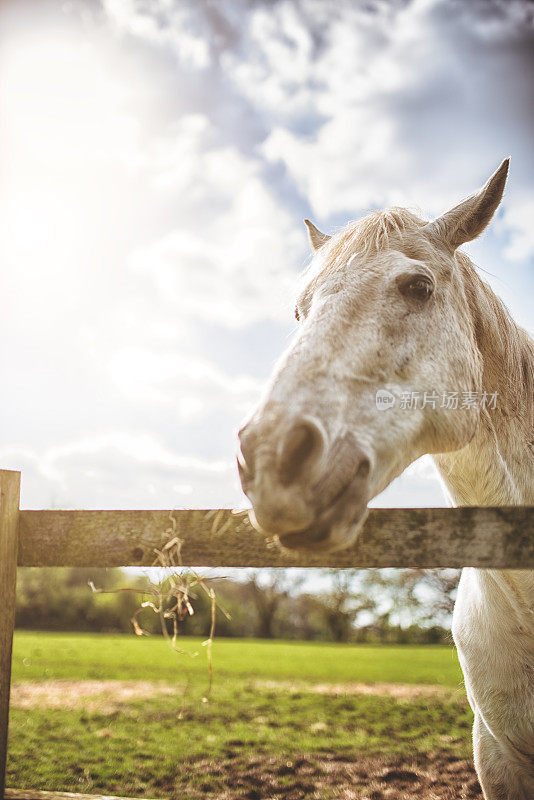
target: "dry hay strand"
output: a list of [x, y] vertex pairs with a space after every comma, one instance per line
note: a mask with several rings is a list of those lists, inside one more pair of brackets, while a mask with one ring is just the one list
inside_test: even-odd
[[[173, 652], [178, 656], [187, 656], [195, 659], [199, 651], [190, 651], [178, 646], [179, 632], [179, 624], [194, 613], [194, 602], [200, 591], [208, 597], [210, 606], [210, 623], [208, 637], [201, 643], [206, 652], [209, 679], [207, 689], [201, 701], [207, 703], [211, 693], [213, 681], [213, 667], [212, 646], [215, 633], [217, 609], [230, 620], [230, 615], [218, 602], [212, 583], [222, 578], [207, 578], [192, 570], [183, 568], [181, 556], [183, 541], [177, 534], [177, 520], [171, 511], [169, 517], [171, 524], [162, 534], [162, 538], [169, 537], [161, 549], [154, 549], [155, 558], [151, 566], [165, 569], [166, 575], [161, 581], [156, 582], [147, 577], [147, 585], [140, 587], [127, 587], [108, 590], [98, 589], [91, 580], [88, 584], [94, 593], [110, 593], [127, 592], [149, 598], [143, 600], [131, 619], [131, 623], [136, 636], [150, 636], [149, 632], [140, 625], [138, 617], [144, 609], [150, 609], [159, 617], [162, 634]], [[190, 675], [188, 672], [180, 717], [182, 717], [185, 709], [185, 703], [190, 685]], [[219, 520], [216, 515], [211, 529], [216, 533]], [[172, 635], [168, 630], [169, 620], [172, 626]]]

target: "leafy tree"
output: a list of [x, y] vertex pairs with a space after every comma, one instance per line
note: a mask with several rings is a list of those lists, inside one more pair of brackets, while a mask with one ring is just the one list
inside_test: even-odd
[[107, 590], [117, 590], [126, 585], [125, 575], [119, 570], [63, 568], [23, 568], [18, 571], [17, 579], [16, 626], [22, 628], [58, 630], [83, 630], [124, 631], [131, 629], [130, 619], [138, 605], [138, 598], [128, 593], [94, 595], [91, 591], [87, 581], [92, 580], [96, 585]]
[[[303, 571], [279, 570], [256, 570], [244, 581], [220, 579], [211, 582], [216, 594], [216, 636], [227, 636], [304, 639], [334, 641], [407, 642], [438, 642], [451, 640], [447, 628], [454, 600], [459, 572], [454, 570], [322, 570], [322, 579], [327, 578], [328, 587], [316, 593], [302, 591]], [[25, 568], [18, 572], [16, 623], [18, 628], [128, 632], [132, 630], [131, 619], [146, 596], [131, 590], [143, 586], [144, 580], [117, 569]], [[179, 622], [179, 633], [205, 637], [211, 628], [211, 599], [197, 586], [190, 591], [194, 615], [187, 614]], [[160, 618], [149, 609], [145, 609], [136, 618], [143, 629], [155, 634], [161, 634]], [[89, 580], [105, 593], [93, 594], [88, 585]]]
[[361, 612], [372, 612], [376, 606], [376, 601], [369, 592], [359, 570], [331, 570], [326, 570], [324, 574], [330, 578], [332, 588], [328, 591], [321, 593], [320, 598], [324, 622], [332, 640], [338, 642], [349, 642], [353, 637], [354, 625]]
[[289, 571], [282, 569], [274, 569], [270, 570], [260, 570], [250, 574], [247, 585], [248, 589], [248, 595], [256, 613], [257, 619], [256, 635], [260, 638], [274, 638], [276, 619], [283, 605], [287, 605], [290, 597], [290, 590], [296, 586], [290, 577]]

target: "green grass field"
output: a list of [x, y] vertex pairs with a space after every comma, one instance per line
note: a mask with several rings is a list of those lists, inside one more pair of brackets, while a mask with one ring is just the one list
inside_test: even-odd
[[[256, 640], [215, 639], [213, 646], [213, 665], [215, 674], [225, 678], [260, 677], [267, 679], [298, 679], [307, 681], [352, 682], [389, 682], [415, 684], [431, 684], [454, 687], [462, 686], [462, 676], [454, 648], [441, 646], [379, 646]], [[179, 644], [185, 649], [199, 654], [196, 658], [176, 658], [162, 638], [141, 638], [121, 635], [62, 634], [16, 632], [14, 646], [13, 681], [58, 679], [147, 680], [179, 681], [187, 668], [201, 680], [206, 674], [205, 652], [200, 640], [181, 638]]]
[[[8, 785], [27, 788], [159, 797], [255, 797], [251, 793], [224, 795], [230, 765], [236, 776], [253, 758], [288, 763], [299, 754], [320, 758], [332, 753], [353, 758], [389, 753], [404, 756], [435, 751], [463, 759], [470, 754], [471, 714], [461, 692], [462, 678], [454, 649], [446, 647], [385, 647], [235, 640], [216, 640], [213, 649], [213, 686], [208, 703], [203, 701], [209, 683], [205, 650], [198, 641], [182, 640], [181, 644], [199, 655], [175, 657], [163, 640], [123, 636], [28, 633], [20, 631], [14, 638], [13, 684], [45, 682], [58, 693], [61, 681], [147, 681], [173, 686], [172, 693], [135, 696], [113, 701], [113, 685], [107, 685], [107, 702], [84, 701], [83, 688], [70, 687], [71, 702], [25, 704], [14, 702], [11, 710]], [[441, 694], [398, 698], [387, 694], [356, 694], [353, 687], [339, 692], [339, 685], [381, 682], [445, 687]], [[290, 797], [292, 772], [278, 777]], [[322, 684], [320, 691], [309, 690]]]

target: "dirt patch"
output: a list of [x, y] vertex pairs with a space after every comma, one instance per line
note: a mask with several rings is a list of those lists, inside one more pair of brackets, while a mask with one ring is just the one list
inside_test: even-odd
[[460, 698], [465, 695], [463, 689], [458, 689], [433, 685], [420, 685], [385, 683], [366, 684], [362, 683], [354, 683], [332, 684], [328, 683], [314, 684], [301, 683], [290, 681], [254, 681], [251, 685], [260, 689], [335, 695], [361, 695], [388, 696], [397, 699], [416, 699], [421, 697]]
[[[14, 684], [11, 688], [11, 705], [16, 708], [61, 708], [74, 710], [79, 709], [108, 713], [116, 711], [126, 704], [163, 695], [174, 695], [179, 691], [176, 686], [151, 681], [32, 681]], [[382, 695], [401, 700], [416, 699], [420, 697], [454, 697], [460, 700], [463, 693], [459, 690], [437, 686], [426, 686], [397, 683], [300, 683], [293, 681], [253, 681], [248, 685], [261, 690], [341, 695]]]
[[[106, 681], [86, 680], [82, 681], [53, 680], [38, 682], [26, 682], [13, 685], [11, 689], [11, 706], [23, 709], [41, 708], [94, 711], [104, 713], [112, 713], [129, 703], [158, 696], [175, 695], [180, 691], [177, 687], [168, 684], [148, 681]], [[454, 689], [428, 685], [415, 685], [380, 683], [374, 684], [353, 683], [335, 684], [324, 683], [312, 684], [287, 681], [255, 681], [248, 684], [253, 688], [262, 690], [339, 695], [379, 695], [392, 697], [396, 699], [416, 699], [421, 697], [462, 698], [462, 692]]]
[[184, 789], [189, 800], [243, 800], [305, 800], [416, 800], [473, 800], [482, 796], [472, 762], [434, 753], [420, 754], [408, 759], [400, 757], [378, 758], [337, 757], [326, 754], [305, 755], [289, 760], [276, 757], [232, 758], [229, 752], [227, 760], [218, 759], [198, 761], [187, 765], [197, 775], [206, 775], [206, 781], [197, 789], [178, 780], [173, 787], [175, 798], [183, 797]]
[[[471, 761], [460, 759], [443, 751], [416, 753], [411, 757], [388, 755], [358, 757], [354, 752], [334, 755], [326, 752], [310, 754], [292, 754], [291, 759], [266, 753], [246, 751], [245, 741], [228, 739], [223, 755], [216, 758], [178, 759], [177, 764], [157, 786], [165, 796], [193, 800], [414, 800], [480, 800], [481, 792]], [[171, 696], [181, 691], [177, 686], [146, 681], [66, 681], [23, 682], [12, 687], [11, 702], [17, 708], [81, 709], [105, 713], [120, 711], [129, 703], [158, 696]], [[411, 686], [400, 684], [303, 684], [292, 682], [265, 681], [250, 684], [260, 689], [328, 694], [366, 694], [390, 696], [403, 700], [421, 697], [461, 696], [459, 690], [430, 686]], [[95, 733], [99, 737], [112, 736], [108, 728]]]
[[60, 680], [58, 681], [28, 682], [14, 684], [11, 688], [10, 704], [14, 707], [22, 709], [42, 708], [76, 710], [80, 709], [104, 713], [114, 713], [126, 704], [139, 700], [164, 695], [175, 695], [178, 689], [167, 684], [145, 681], [98, 681], [94, 680], [76, 681]]

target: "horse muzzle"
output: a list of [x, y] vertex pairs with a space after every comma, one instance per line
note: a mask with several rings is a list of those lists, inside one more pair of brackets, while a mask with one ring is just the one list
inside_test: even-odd
[[283, 547], [294, 550], [331, 551], [348, 547], [354, 541], [367, 513], [367, 504], [370, 498], [371, 460], [349, 431], [331, 440], [318, 420], [308, 415], [298, 415], [289, 420], [282, 420], [279, 414], [270, 413], [250, 421], [239, 431], [238, 467], [243, 490], [252, 503], [250, 518], [253, 525], [266, 535], [277, 536]]

